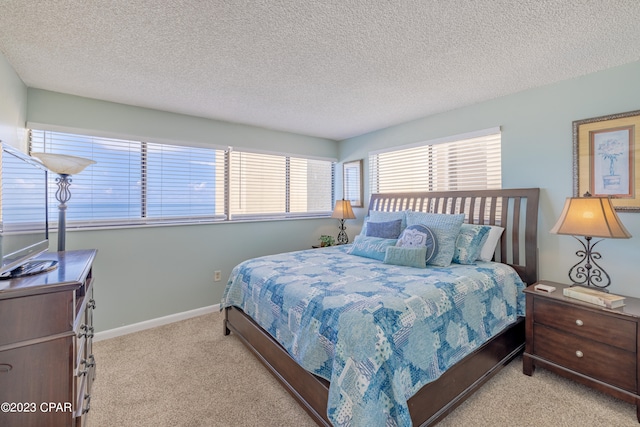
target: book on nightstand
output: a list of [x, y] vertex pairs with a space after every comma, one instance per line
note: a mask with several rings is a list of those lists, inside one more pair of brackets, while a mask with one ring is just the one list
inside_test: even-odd
[[625, 297], [619, 296], [593, 289], [591, 289], [579, 286], [564, 288], [563, 292], [564, 296], [576, 299], [608, 308], [617, 308], [625, 305]]

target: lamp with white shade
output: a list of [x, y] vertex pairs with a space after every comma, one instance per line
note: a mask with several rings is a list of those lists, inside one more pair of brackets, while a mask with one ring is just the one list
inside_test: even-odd
[[72, 181], [70, 176], [75, 175], [81, 172], [88, 166], [97, 163], [93, 160], [75, 156], [47, 153], [31, 153], [32, 156], [40, 160], [47, 169], [59, 175], [56, 179], [58, 187], [55, 196], [59, 203], [58, 236], [58, 251], [65, 251], [66, 238], [66, 203], [71, 199], [71, 193], [69, 189]]
[[[584, 250], [579, 250], [575, 253], [582, 259], [569, 270], [569, 277], [574, 285], [581, 285], [592, 286], [605, 289], [611, 282], [610, 276], [594, 261], [601, 259], [601, 253], [593, 251], [593, 247], [603, 239], [591, 244], [592, 237], [609, 238], [630, 238], [631, 234], [626, 229], [616, 213], [609, 197], [592, 197], [588, 192], [582, 197], [575, 197], [567, 198], [562, 212], [557, 222], [550, 232], [556, 234], [571, 235], [582, 244]], [[579, 239], [576, 235], [584, 236], [585, 242]]]
[[337, 238], [337, 244], [347, 244], [349, 241], [348, 237], [345, 231], [346, 228], [343, 222], [347, 219], [356, 219], [355, 215], [352, 209], [350, 201], [345, 199], [336, 201], [335, 207], [332, 216], [332, 218], [340, 219], [340, 225], [339, 227], [340, 231]]

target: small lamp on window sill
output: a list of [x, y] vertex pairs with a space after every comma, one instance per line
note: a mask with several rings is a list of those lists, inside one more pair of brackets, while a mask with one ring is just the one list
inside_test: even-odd
[[[606, 292], [606, 288], [611, 284], [610, 276], [595, 261], [601, 259], [601, 254], [592, 250], [602, 239], [591, 244], [592, 237], [611, 238], [630, 238], [631, 234], [626, 229], [617, 215], [609, 197], [592, 197], [588, 192], [582, 197], [575, 197], [567, 198], [561, 215], [557, 222], [550, 232], [556, 234], [571, 235], [582, 244], [583, 249], [576, 251], [576, 255], [582, 259], [569, 270], [569, 277], [573, 285], [583, 285], [601, 288]], [[580, 240], [576, 235], [584, 236], [585, 241]]]
[[66, 203], [71, 199], [71, 193], [69, 189], [72, 181], [70, 176], [75, 175], [81, 172], [88, 166], [97, 163], [93, 160], [74, 156], [46, 153], [31, 153], [32, 156], [40, 160], [47, 169], [59, 175], [56, 179], [58, 189], [55, 196], [59, 203], [58, 234], [58, 251], [64, 251], [66, 240]]
[[350, 201], [342, 199], [337, 201], [332, 215], [332, 218], [340, 219], [340, 225], [339, 227], [340, 231], [337, 238], [337, 245], [346, 244], [350, 241], [345, 231], [346, 228], [343, 222], [347, 219], [354, 219], [356, 218], [352, 209]]

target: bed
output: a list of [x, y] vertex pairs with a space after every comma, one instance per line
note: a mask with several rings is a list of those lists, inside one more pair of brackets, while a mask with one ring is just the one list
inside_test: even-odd
[[[356, 245], [308, 250], [247, 260], [235, 268], [223, 298], [225, 334], [235, 333], [319, 425], [432, 425], [439, 421], [521, 352], [524, 346], [524, 312], [521, 289], [537, 280], [537, 224], [539, 188], [518, 189], [385, 194], [372, 194], [369, 206], [370, 214], [411, 211], [463, 216], [465, 224], [500, 226], [503, 230], [490, 262], [480, 261], [467, 265], [422, 269], [383, 263], [379, 260], [349, 254]], [[441, 323], [439, 314], [407, 322], [407, 313], [424, 313], [440, 310], [437, 302], [424, 302], [421, 295], [406, 296], [415, 290], [450, 299], [488, 300], [493, 306], [475, 309], [489, 319], [463, 328], [453, 320], [439, 326], [448, 328], [446, 338], [435, 336], [439, 354], [424, 351], [426, 360], [416, 360], [424, 343], [411, 337], [433, 334], [428, 331], [415, 332], [403, 326], [389, 326], [387, 320], [394, 316], [406, 324]], [[369, 325], [371, 314], [395, 305], [396, 294], [408, 301], [420, 301], [421, 308], [388, 310]], [[322, 282], [297, 302], [290, 296], [309, 289], [304, 280]], [[364, 345], [350, 346], [341, 336], [356, 335]], [[475, 286], [469, 277], [480, 274], [495, 275], [500, 279], [481, 277]], [[412, 286], [419, 280], [426, 282], [433, 280], [433, 289]], [[345, 318], [353, 319], [354, 328], [338, 328]], [[280, 286], [289, 282], [289, 292], [266, 287], [275, 284]], [[377, 411], [386, 414], [386, 418], [362, 419]], [[505, 294], [484, 297], [477, 288]], [[360, 355], [363, 347], [372, 347], [378, 353]], [[468, 317], [469, 309], [463, 306], [456, 318]], [[336, 289], [349, 290], [350, 294], [337, 297], [333, 293]], [[315, 319], [303, 324], [302, 319], [319, 310]], [[343, 307], [330, 307], [337, 300], [349, 302]], [[360, 301], [360, 294], [374, 299], [374, 303]], [[360, 395], [376, 398], [362, 402], [357, 400]], [[411, 370], [402, 363], [407, 358], [412, 360]], [[458, 294], [462, 288], [479, 294]], [[276, 314], [285, 312], [284, 320], [278, 320]], [[501, 286], [485, 285], [494, 279]], [[374, 384], [385, 388], [371, 392]], [[363, 307], [361, 314], [352, 307]], [[457, 344], [449, 345], [452, 335]], [[501, 313], [487, 316], [487, 311]], [[422, 276], [430, 271], [429, 279]]]

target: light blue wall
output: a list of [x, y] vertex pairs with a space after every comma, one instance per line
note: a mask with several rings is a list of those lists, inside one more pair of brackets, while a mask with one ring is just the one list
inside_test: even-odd
[[[95, 312], [96, 329], [101, 331], [219, 303], [231, 269], [239, 262], [256, 256], [308, 248], [317, 243], [321, 234], [337, 234], [337, 221], [329, 219], [294, 220], [138, 228], [67, 232], [66, 249], [98, 248], [94, 272], [96, 279], [95, 292], [98, 308]], [[335, 141], [176, 114], [34, 89], [28, 89], [28, 122], [35, 125], [119, 137], [142, 138], [156, 142], [188, 142], [256, 148], [324, 157], [337, 158], [339, 144]], [[221, 270], [223, 281], [213, 282], [214, 270]], [[53, 232], [52, 245], [53, 250], [57, 236]]]
[[[568, 269], [579, 259], [574, 255], [580, 244], [570, 236], [559, 236], [548, 233], [562, 210], [565, 198], [573, 194], [573, 156], [572, 121], [628, 111], [640, 110], [640, 62], [631, 64], [467, 107], [421, 119], [343, 141], [340, 146], [340, 161], [365, 158], [365, 194], [368, 194], [368, 153], [373, 150], [427, 140], [498, 126], [502, 126], [502, 163], [504, 188], [541, 187], [541, 202], [539, 228], [540, 278], [566, 282]], [[620, 218], [633, 236], [631, 239], [604, 240], [596, 247], [603, 254], [602, 265], [612, 278], [611, 291], [640, 297], [635, 267], [640, 265], [640, 213], [620, 213]], [[361, 210], [357, 217], [364, 217]]]
[[294, 153], [333, 158], [337, 157], [338, 143], [331, 140], [277, 131], [251, 126], [213, 120], [120, 104], [42, 90], [29, 88], [27, 101], [28, 109], [28, 123], [32, 125], [41, 125], [115, 137], [148, 139], [157, 142], [192, 142], [217, 145], [255, 148], [288, 153]]

